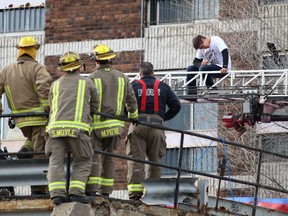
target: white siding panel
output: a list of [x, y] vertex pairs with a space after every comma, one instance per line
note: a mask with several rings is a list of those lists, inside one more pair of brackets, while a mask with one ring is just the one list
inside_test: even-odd
[[57, 43], [50, 43], [45, 45], [46, 53], [45, 51], [45, 56], [50, 56], [61, 55], [66, 52], [70, 51], [74, 51], [83, 54], [89, 54], [92, 52], [94, 45], [102, 43], [108, 45], [112, 50], [117, 51], [129, 51], [140, 50], [141, 48], [141, 38], [132, 38], [128, 39], [106, 40], [95, 40], [79, 41], [75, 42]]
[[191, 44], [189, 44], [193, 36], [193, 25], [182, 25], [181, 26], [177, 26], [153, 27], [145, 29], [145, 52], [144, 57], [145, 61], [151, 62], [154, 66], [156, 70], [175, 69], [182, 69], [187, 67], [187, 65], [191, 63], [191, 59], [192, 53]]

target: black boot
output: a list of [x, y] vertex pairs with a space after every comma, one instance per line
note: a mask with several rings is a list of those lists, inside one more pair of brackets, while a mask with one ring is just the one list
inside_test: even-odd
[[59, 204], [63, 203], [69, 202], [69, 199], [66, 197], [56, 196], [52, 198], [53, 202], [53, 204], [57, 205], [61, 205]]
[[25, 148], [22, 148], [17, 152], [20, 153], [18, 156], [17, 154], [18, 159], [26, 159], [33, 158], [33, 154], [21, 154], [22, 153], [26, 153], [30, 152], [30, 150], [24, 147]]
[[143, 193], [139, 192], [135, 193], [137, 192], [133, 193], [129, 193], [129, 200], [140, 200], [143, 195]]
[[86, 196], [74, 195], [70, 195], [70, 201], [73, 202], [77, 202], [81, 203], [86, 204], [90, 203], [93, 199], [92, 197]]
[[86, 196], [95, 197], [98, 195], [96, 193], [98, 192], [85, 192], [85, 194]]
[[109, 198], [107, 197], [109, 197], [109, 193], [100, 193], [101, 196]]

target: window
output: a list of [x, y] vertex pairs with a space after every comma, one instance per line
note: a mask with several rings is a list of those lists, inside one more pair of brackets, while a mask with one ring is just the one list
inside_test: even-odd
[[218, 17], [219, 5], [219, 0], [192, 0], [194, 1], [186, 0], [148, 0], [148, 22], [150, 25], [154, 25], [170, 23], [184, 23], [191, 22], [195, 20], [212, 19]]
[[269, 50], [269, 54], [263, 55], [263, 69], [283, 69], [288, 67], [288, 54], [278, 49], [279, 46], [277, 46], [273, 43], [269, 42], [267, 42], [267, 46]]
[[[261, 145], [263, 149], [271, 152], [274, 152], [286, 155], [288, 154], [287, 144], [288, 134], [286, 133], [275, 133], [271, 134], [267, 134], [259, 135], [259, 142], [261, 142]], [[287, 160], [268, 154], [263, 154], [263, 160], [262, 162], [270, 163], [273, 162], [282, 162], [284, 161], [287, 162]], [[279, 161], [279, 159], [282, 159], [283, 161]]]
[[213, 129], [217, 129], [218, 121], [218, 104], [216, 103], [196, 103], [194, 104], [193, 119], [193, 129], [196, 130], [202, 130]]
[[183, 103], [180, 111], [174, 118], [170, 120], [165, 122], [164, 125], [168, 127], [183, 130], [198, 130], [217, 129], [218, 121], [218, 104], [216, 103], [197, 103], [193, 104], [187, 103]]
[[276, 59], [273, 55], [269, 56], [263, 56], [263, 69], [283, 69], [288, 68], [288, 55], [283, 54], [279, 54], [279, 55]]
[[[194, 170], [211, 173], [216, 173], [217, 169], [217, 148], [216, 146], [212, 146], [207, 149], [207, 147], [187, 148], [183, 148], [182, 167], [183, 169]], [[177, 167], [178, 165], [178, 160], [179, 148], [173, 148], [165, 150], [167, 151], [161, 162], [162, 164]], [[170, 169], [162, 168], [161, 172], [162, 176], [175, 176], [178, 172]], [[183, 175], [190, 176], [191, 176], [191, 174], [183, 173]], [[203, 152], [206, 151], [205, 153]]]
[[32, 31], [43, 31], [45, 26], [45, 8], [41, 6], [36, 6], [38, 7], [19, 8], [3, 9], [0, 10], [0, 34], [3, 33], [23, 32]]
[[176, 129], [183, 130], [189, 130], [193, 129], [193, 123], [191, 118], [191, 114], [192, 104], [181, 104], [181, 109], [179, 113], [172, 119], [168, 121], [164, 122], [164, 126]]

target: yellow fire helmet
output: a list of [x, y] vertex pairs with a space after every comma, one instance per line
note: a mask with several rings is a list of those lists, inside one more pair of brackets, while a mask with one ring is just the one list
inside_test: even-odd
[[34, 37], [30, 36], [25, 36], [21, 38], [19, 44], [17, 45], [16, 46], [17, 49], [22, 48], [33, 47], [37, 48], [35, 49], [38, 50], [40, 46], [39, 42], [38, 44]]
[[78, 53], [69, 51], [69, 52], [64, 53], [60, 58], [59, 61], [59, 65], [58, 69], [61, 71], [69, 72], [69, 71], [71, 72], [79, 68], [83, 65], [83, 61], [81, 59], [80, 55]]
[[91, 55], [92, 58], [97, 60], [98, 61], [109, 60], [114, 58], [120, 53], [112, 51], [107, 45], [103, 44], [99, 44], [95, 46], [93, 50], [93, 54], [92, 52]]

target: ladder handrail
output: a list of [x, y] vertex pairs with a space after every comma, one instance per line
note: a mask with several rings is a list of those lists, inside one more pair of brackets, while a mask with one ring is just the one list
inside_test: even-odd
[[[254, 87], [265, 87], [269, 89], [260, 90], [259, 94], [288, 95], [288, 69], [278, 69], [276, 70], [234, 70], [230, 71], [223, 77], [215, 81], [214, 87], [224, 86], [230, 90], [236, 87], [239, 92], [239, 87], [244, 88], [253, 86]], [[155, 76], [161, 80], [166, 82], [174, 90], [178, 88], [187, 88], [192, 81], [197, 80], [197, 87], [205, 87], [205, 83], [207, 78], [207, 74], [218, 74], [220, 71], [191, 71], [180, 70], [176, 71], [154, 71]], [[139, 73], [124, 73], [127, 75], [131, 82], [135, 80], [140, 79]], [[187, 81], [186, 77], [189, 74], [194, 74], [195, 76], [191, 79]], [[236, 92], [231, 91], [231, 94], [235, 94]], [[274, 92], [278, 87], [278, 91]]]

